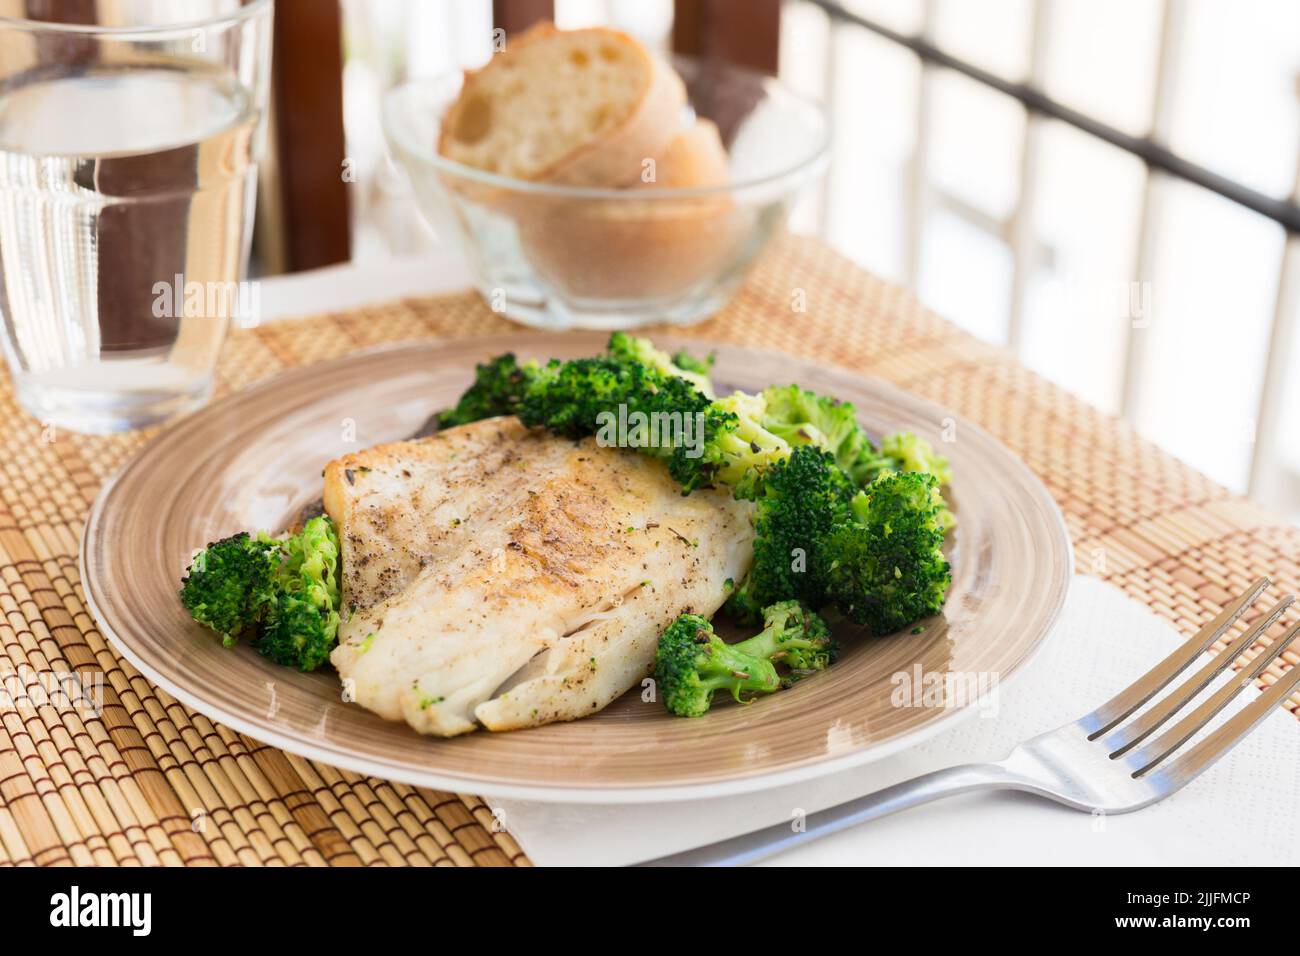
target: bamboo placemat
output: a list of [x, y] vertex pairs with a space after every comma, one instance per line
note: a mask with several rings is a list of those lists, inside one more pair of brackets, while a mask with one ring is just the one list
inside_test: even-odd
[[[50, 704], [33, 709], [0, 708], [0, 864], [526, 865], [528, 861], [482, 800], [364, 777], [287, 754], [208, 721], [147, 682], [106, 643], [86, 609], [76, 561], [82, 523], [100, 485], [152, 436], [148, 432], [100, 439], [49, 431], [17, 409], [7, 373], [0, 373], [0, 413], [6, 423], [0, 459], [0, 676], [72, 671], [103, 682], [100, 716]], [[746, 287], [719, 316], [683, 333], [814, 358], [880, 376], [950, 408], [996, 434], [1042, 478], [1066, 515], [1080, 570], [1110, 581], [1189, 633], [1253, 578], [1267, 573], [1282, 591], [1300, 588], [1300, 527], [1290, 526], [1139, 438], [1129, 426], [1094, 409], [1024, 368], [1010, 354], [974, 339], [920, 306], [909, 294], [866, 273], [812, 240], [786, 238], [768, 254]], [[470, 293], [438, 298], [403, 300], [342, 313], [275, 323], [231, 334], [219, 371], [219, 392], [226, 393], [288, 368], [388, 342], [509, 332], [513, 327]], [[1268, 671], [1266, 684], [1300, 661], [1293, 651]]]

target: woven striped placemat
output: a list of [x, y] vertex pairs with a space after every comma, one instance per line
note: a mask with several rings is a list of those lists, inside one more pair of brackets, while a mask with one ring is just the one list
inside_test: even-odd
[[[425, 790], [345, 772], [270, 748], [194, 713], [145, 680], [106, 643], [85, 607], [76, 560], [83, 520], [102, 482], [150, 438], [149, 432], [100, 439], [50, 431], [17, 409], [8, 375], [0, 373], [0, 411], [5, 422], [0, 469], [0, 677], [73, 672], [103, 683], [100, 714], [55, 705], [0, 708], [0, 864], [306, 864], [522, 865], [528, 860], [478, 797]], [[1283, 589], [1300, 588], [1300, 532], [1140, 439], [1127, 424], [1099, 412], [1021, 366], [1010, 354], [968, 336], [922, 307], [906, 292], [871, 276], [815, 241], [790, 237], [776, 244], [739, 295], [721, 314], [683, 334], [802, 355], [878, 375], [952, 409], [993, 432], [1041, 477], [1065, 513], [1081, 571], [1111, 581], [1184, 631], [1191, 631], [1252, 579], [1266, 573]], [[470, 293], [408, 300], [233, 332], [222, 357], [218, 389], [224, 394], [288, 368], [388, 342], [509, 332], [512, 326]], [[1268, 670], [1266, 684], [1300, 661], [1292, 651]]]

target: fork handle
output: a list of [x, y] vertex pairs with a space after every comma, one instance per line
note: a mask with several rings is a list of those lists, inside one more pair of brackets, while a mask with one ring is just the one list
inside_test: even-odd
[[807, 815], [802, 829], [796, 829], [794, 822], [780, 823], [701, 847], [647, 861], [640, 866], [732, 866], [749, 864], [786, 850], [882, 817], [948, 796], [986, 789], [1034, 789], [1031, 784], [1001, 764], [983, 763], [961, 765], [932, 772], [835, 806]]

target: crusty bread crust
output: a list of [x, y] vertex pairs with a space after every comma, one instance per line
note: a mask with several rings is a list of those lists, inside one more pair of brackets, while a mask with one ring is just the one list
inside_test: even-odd
[[[605, 27], [563, 32], [545, 22], [510, 40], [507, 48], [478, 70], [467, 71], [460, 95], [444, 115], [437, 150], [444, 156], [481, 168], [533, 181], [567, 185], [603, 187], [629, 186], [639, 179], [644, 162], [658, 153], [680, 128], [686, 99], [685, 86], [673, 70], [627, 34]], [[550, 83], [565, 101], [557, 104], [559, 110], [572, 109], [580, 93], [591, 98], [600, 94], [589, 87], [566, 92], [563, 85], [571, 82], [557, 67], [567, 57], [580, 56], [598, 59], [607, 53], [611, 62], [631, 64], [622, 77], [635, 87], [635, 95], [609, 93], [608, 109], [616, 111], [597, 129], [569, 132], [570, 148], [534, 168], [522, 161], [495, 153], [484, 157], [456, 133], [471, 128], [480, 139], [494, 135], [491, 125], [497, 111], [490, 108], [496, 94], [518, 82], [531, 88]], [[513, 81], [505, 79], [512, 73], [519, 74]]]
[[599, 140], [591, 141], [538, 176], [539, 181], [565, 185], [605, 187], [634, 184], [640, 181], [644, 164], [659, 153], [681, 128], [686, 99], [685, 85], [674, 70], [657, 57], [643, 50], [649, 62], [651, 81], [637, 109], [612, 131]]
[[640, 179], [637, 185], [643, 188], [683, 189], [724, 186], [729, 180], [729, 159], [716, 125], [710, 119], [700, 118], [672, 138], [654, 158], [654, 176], [652, 180]]

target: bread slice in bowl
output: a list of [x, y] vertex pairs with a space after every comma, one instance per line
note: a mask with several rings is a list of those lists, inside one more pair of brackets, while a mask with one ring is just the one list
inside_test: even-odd
[[508, 41], [506, 49], [476, 71], [467, 72], [460, 95], [444, 116], [438, 150], [444, 157], [474, 168], [524, 180], [576, 186], [623, 187], [639, 181], [646, 159], [658, 155], [680, 129], [687, 95], [682, 81], [671, 68], [629, 35], [603, 27], [562, 32], [549, 24], [541, 24]]
[[653, 178], [639, 182], [618, 199], [532, 200], [530, 209], [516, 212], [522, 251], [541, 278], [566, 297], [599, 300], [638, 298], [675, 299], [709, 282], [736, 252], [737, 240], [742, 234], [740, 210], [725, 191], [700, 196], [656, 197], [657, 191], [725, 186], [729, 178], [727, 154], [714, 123], [701, 118], [673, 138], [654, 158]]

